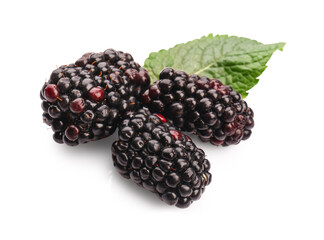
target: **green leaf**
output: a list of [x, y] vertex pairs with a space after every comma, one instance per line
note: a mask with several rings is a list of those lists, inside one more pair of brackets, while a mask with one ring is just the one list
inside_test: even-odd
[[183, 44], [179, 44], [172, 48], [151, 53], [145, 61], [144, 67], [148, 70], [153, 83], [158, 79], [160, 71], [166, 67], [171, 67], [177, 70], [182, 70], [190, 74], [197, 74], [211, 78], [216, 78], [220, 80], [225, 84], [231, 86], [242, 95], [243, 98], [248, 95], [247, 91], [257, 84], [259, 80], [256, 78], [267, 68], [266, 64], [272, 55], [277, 50], [283, 50], [285, 43], [267, 44], [263, 44], [254, 40], [234, 36], [220, 35], [213, 36], [211, 33], [210, 35]]

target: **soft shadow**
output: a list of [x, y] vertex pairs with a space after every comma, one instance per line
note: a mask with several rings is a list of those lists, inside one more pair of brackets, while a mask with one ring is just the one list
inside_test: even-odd
[[106, 138], [97, 141], [79, 145], [74, 147], [72, 147], [65, 145], [59, 145], [57, 150], [65, 152], [64, 154], [71, 157], [66, 158], [72, 161], [79, 161], [78, 156], [82, 156], [86, 155], [91, 157], [87, 158], [86, 161], [93, 162], [93, 161], [98, 162], [99, 160], [107, 172], [107, 177], [108, 181], [114, 184], [118, 184], [121, 189], [125, 189], [130, 194], [137, 197], [149, 205], [156, 207], [161, 207], [168, 208], [169, 206], [161, 201], [155, 194], [134, 183], [131, 179], [126, 179], [119, 174], [115, 169], [113, 165], [112, 157], [111, 152], [111, 147], [113, 142], [118, 139], [117, 131], [114, 134]]
[[117, 184], [131, 195], [134, 196], [142, 201], [145, 201], [147, 205], [160, 208], [167, 208], [171, 207], [169, 206], [158, 198], [155, 194], [134, 183], [131, 179], [127, 179], [123, 177], [116, 171], [115, 170], [112, 174], [114, 179], [114, 184], [118, 183]]

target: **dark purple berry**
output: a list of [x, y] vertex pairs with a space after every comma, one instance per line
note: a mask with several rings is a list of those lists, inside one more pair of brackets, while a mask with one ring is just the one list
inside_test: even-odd
[[[183, 71], [176, 71], [171, 68], [166, 68], [160, 72], [160, 79], [154, 82], [149, 91], [142, 95], [143, 103], [147, 105], [151, 111], [161, 113], [171, 120], [175, 126], [185, 131], [197, 134], [201, 140], [205, 142], [209, 141], [213, 144], [226, 146], [239, 143], [240, 141], [248, 138], [251, 133], [245, 130], [250, 130], [254, 127], [254, 123], [253, 119], [254, 115], [252, 109], [248, 107], [245, 101], [241, 100], [241, 95], [231, 87], [224, 84], [219, 80], [193, 74], [189, 76]], [[222, 131], [225, 135], [220, 138], [219, 131]], [[214, 136], [215, 131], [219, 134]]]
[[[65, 143], [71, 146], [101, 139], [107, 137], [113, 133], [125, 115], [130, 111], [135, 111], [142, 107], [142, 94], [149, 89], [150, 78], [146, 70], [133, 60], [130, 54], [108, 48], [104, 53], [86, 53], [73, 64], [64, 65], [53, 71], [48, 82], [43, 85], [40, 94], [42, 101], [43, 117], [43, 121], [51, 127], [55, 133], [54, 140], [60, 143]], [[80, 132], [78, 140], [70, 140], [65, 134], [66, 126], [76, 126]], [[159, 102], [159, 109], [164, 110], [160, 107], [165, 103]], [[62, 127], [59, 123], [64, 123]]]
[[132, 179], [135, 183], [156, 194], [161, 200], [170, 205], [175, 205], [180, 208], [186, 208], [195, 200], [199, 199], [205, 188], [211, 182], [211, 175], [208, 171], [210, 168], [210, 164], [202, 150], [196, 147], [190, 138], [177, 130], [171, 123], [166, 121], [162, 116], [153, 115], [145, 108], [134, 113], [130, 112], [120, 124], [119, 139], [112, 144], [112, 155], [115, 168], [123, 177]]

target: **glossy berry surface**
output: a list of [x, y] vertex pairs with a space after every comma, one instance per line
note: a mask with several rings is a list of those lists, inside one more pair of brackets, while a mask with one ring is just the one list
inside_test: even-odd
[[154, 193], [163, 201], [170, 205], [174, 205], [180, 208], [186, 208], [194, 201], [199, 199], [204, 191], [206, 186], [211, 182], [210, 163], [206, 158], [204, 151], [196, 147], [190, 138], [180, 132], [169, 122], [161, 115], [153, 114], [147, 108], [143, 108], [135, 112], [129, 112], [119, 126], [119, 139], [112, 144], [112, 153], [114, 165], [118, 172], [124, 177], [132, 180], [137, 184]]
[[241, 95], [229, 86], [223, 85], [221, 81], [203, 76], [194, 75], [189, 75], [182, 71], [176, 71], [171, 68], [166, 68], [160, 72], [159, 81], [154, 82], [152, 86], [143, 93], [142, 98], [143, 103], [153, 112], [164, 115], [167, 119], [171, 120], [175, 126], [186, 132], [190, 132], [198, 135], [201, 140], [205, 142], [209, 142], [215, 145], [220, 145], [225, 146], [238, 144], [242, 140], [247, 140], [251, 134], [251, 130], [254, 126], [254, 115], [252, 109], [248, 107], [247, 103], [241, 99]]
[[70, 103], [70, 108], [71, 112], [78, 114], [84, 111], [85, 106], [85, 102], [84, 99], [80, 98], [78, 98], [74, 100]]
[[45, 99], [49, 102], [56, 102], [60, 94], [59, 93], [58, 87], [54, 84], [50, 84], [46, 86], [44, 90], [44, 95]]
[[53, 138], [57, 143], [63, 143], [73, 146], [91, 141], [94, 141], [111, 135], [115, 130], [123, 115], [130, 111], [134, 111], [141, 107], [141, 96], [148, 88], [150, 83], [149, 74], [135, 62], [130, 54], [112, 49], [108, 49], [102, 53], [86, 53], [73, 64], [65, 65], [58, 68], [51, 73], [49, 81], [45, 83], [41, 89], [40, 95], [42, 100], [43, 120], [47, 125], [51, 126], [54, 133]]
[[88, 95], [90, 99], [97, 102], [103, 100], [105, 96], [105, 93], [103, 89], [99, 87], [93, 87], [90, 91], [89, 89]]
[[78, 139], [79, 134], [79, 130], [75, 125], [71, 125], [67, 127], [65, 131], [65, 136], [71, 141], [76, 141], [74, 140]]

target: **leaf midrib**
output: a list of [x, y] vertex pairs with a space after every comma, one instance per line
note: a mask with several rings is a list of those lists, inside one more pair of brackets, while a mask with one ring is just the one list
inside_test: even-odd
[[[216, 60], [212, 63], [208, 64], [207, 66], [200, 69], [193, 74], [195, 74], [199, 75], [202, 72], [208, 69], [213, 65], [218, 62], [218, 60], [223, 58], [224, 56], [225, 55], [221, 55], [221, 56], [217, 58], [217, 62]], [[269, 52], [269, 50], [261, 50], [259, 51], [255, 51], [247, 52], [232, 54], [227, 55], [226, 57], [231, 56], [231, 57], [234, 56], [247, 55], [251, 55], [251, 53], [265, 52]], [[246, 64], [235, 64], [233, 65], [230, 66], [237, 66], [244, 65]], [[267, 56], [263, 57], [263, 59], [266, 58], [266, 57]], [[255, 61], [250, 62], [253, 63], [257, 61]]]

